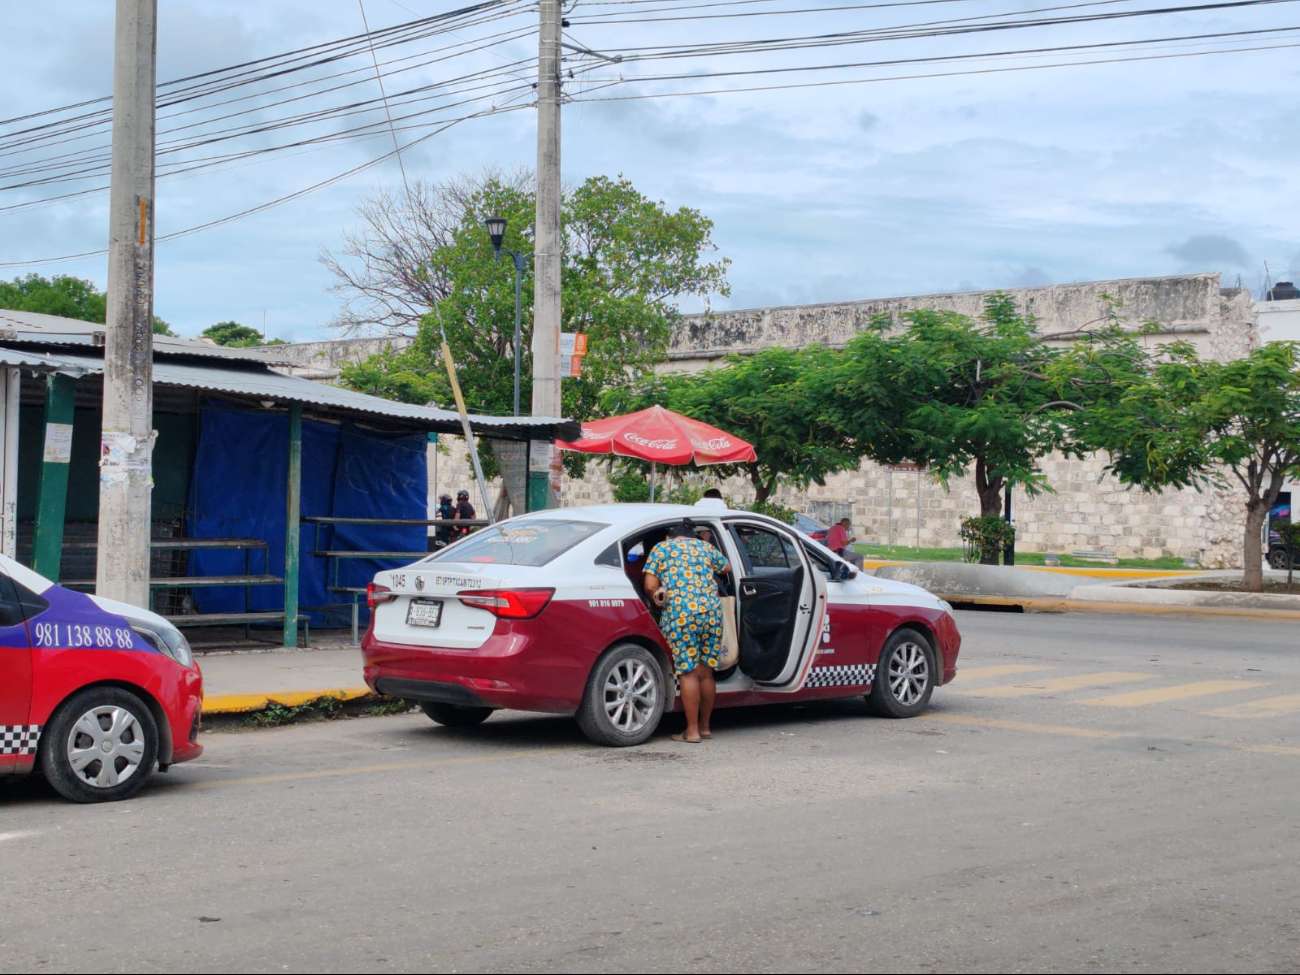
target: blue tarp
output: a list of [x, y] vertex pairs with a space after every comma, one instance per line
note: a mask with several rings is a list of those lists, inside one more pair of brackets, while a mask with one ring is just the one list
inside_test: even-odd
[[[207, 405], [201, 413], [199, 440], [191, 483], [188, 531], [193, 538], [244, 537], [263, 539], [268, 543], [266, 566], [255, 552], [250, 571], [284, 576], [287, 497], [288, 419], [282, 415]], [[424, 435], [388, 437], [353, 427], [303, 421], [301, 514], [308, 515], [425, 519], [427, 512], [427, 474]], [[308, 522], [302, 526], [299, 601], [314, 626], [344, 626], [350, 622], [350, 596], [330, 591], [330, 586], [364, 586], [377, 570], [411, 562], [409, 558], [383, 561], [352, 559], [334, 561], [310, 554], [318, 550], [425, 551], [427, 530], [422, 526], [315, 526]], [[242, 551], [193, 551], [190, 572], [196, 576], [245, 575], [245, 555]], [[245, 610], [245, 588], [233, 587], [196, 587], [193, 595], [200, 613], [241, 612]], [[253, 612], [283, 609], [283, 585], [253, 586], [246, 607]]]

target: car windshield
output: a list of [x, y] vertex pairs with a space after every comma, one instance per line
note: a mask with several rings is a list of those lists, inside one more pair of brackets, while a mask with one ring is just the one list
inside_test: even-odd
[[427, 563], [441, 561], [504, 564], [526, 566], [542, 566], [568, 551], [587, 538], [606, 528], [608, 524], [573, 520], [539, 519], [527, 521], [513, 521], [507, 524], [483, 529], [423, 561]]

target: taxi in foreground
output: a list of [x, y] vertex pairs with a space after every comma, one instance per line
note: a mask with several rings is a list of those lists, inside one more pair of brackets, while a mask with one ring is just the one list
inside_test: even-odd
[[738, 634], [739, 662], [717, 673], [718, 708], [863, 696], [877, 713], [894, 717], [912, 717], [925, 709], [935, 688], [955, 677], [960, 638], [949, 604], [918, 587], [866, 576], [793, 527], [757, 513], [714, 508], [643, 504], [563, 508], [521, 515], [480, 531], [412, 565], [378, 574], [368, 591], [373, 616], [362, 644], [366, 684], [381, 693], [417, 700], [431, 720], [448, 726], [475, 726], [498, 708], [573, 714], [590, 740], [612, 746], [638, 745], [653, 734], [664, 712], [679, 707], [668, 650], [642, 581], [644, 560], [672, 526], [690, 518], [700, 536], [720, 547], [732, 570], [719, 578]]

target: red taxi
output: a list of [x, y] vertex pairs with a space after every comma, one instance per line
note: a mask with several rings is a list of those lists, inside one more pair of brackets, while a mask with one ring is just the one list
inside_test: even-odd
[[606, 745], [636, 745], [652, 735], [664, 712], [678, 707], [667, 647], [642, 582], [644, 559], [672, 526], [690, 517], [700, 535], [721, 548], [733, 571], [721, 578], [738, 636], [739, 661], [717, 674], [718, 708], [864, 695], [874, 711], [903, 718], [923, 712], [935, 688], [953, 679], [961, 640], [948, 603], [918, 587], [867, 576], [791, 526], [747, 511], [662, 505], [607, 505], [559, 509], [522, 515], [480, 531], [413, 565], [377, 574], [371, 588], [372, 619], [362, 644], [365, 681], [376, 691], [418, 701], [431, 720], [448, 725], [477, 725], [498, 708], [574, 714], [587, 737]]
[[202, 678], [185, 637], [164, 618], [146, 610], [60, 587], [7, 557], [0, 555], [0, 775], [41, 771], [59, 794], [78, 803], [125, 799], [138, 790], [155, 766], [164, 771], [171, 765], [198, 757]]

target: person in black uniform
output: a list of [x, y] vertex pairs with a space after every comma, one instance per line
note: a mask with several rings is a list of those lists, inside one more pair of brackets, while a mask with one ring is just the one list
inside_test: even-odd
[[[457, 516], [457, 510], [451, 495], [447, 493], [442, 493], [439, 499], [439, 505], [437, 509], [437, 518], [445, 520], [454, 520]], [[452, 539], [452, 525], [439, 525], [436, 530], [435, 536], [439, 545], [444, 546], [450, 543]]]
[[[476, 518], [475, 510], [469, 499], [469, 492], [463, 489], [458, 492], [455, 517], [459, 520], [471, 520]], [[469, 528], [458, 529], [458, 534], [462, 536], [469, 533]]]

